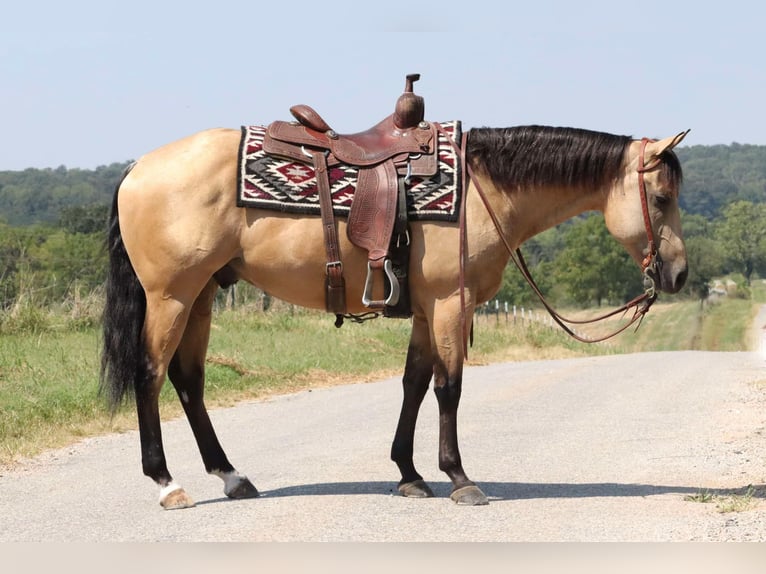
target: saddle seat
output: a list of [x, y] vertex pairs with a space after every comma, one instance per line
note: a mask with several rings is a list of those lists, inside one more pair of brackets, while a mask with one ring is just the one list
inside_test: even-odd
[[[402, 154], [431, 154], [431, 143], [434, 137], [433, 126], [421, 119], [413, 125], [398, 125], [396, 114], [390, 115], [369, 129], [358, 133], [341, 135], [331, 128], [316, 111], [304, 104], [291, 107], [290, 111], [300, 125], [315, 132], [316, 140], [306, 144], [328, 149], [341, 162], [357, 166], [370, 166]], [[283, 130], [277, 138], [285, 137]]]
[[[301, 147], [306, 146], [327, 151], [334, 157], [328, 157], [328, 165], [338, 162], [359, 167], [372, 166], [392, 158], [403, 160], [413, 155], [417, 156], [433, 154], [436, 138], [436, 129], [431, 123], [424, 121], [424, 102], [422, 97], [413, 93], [413, 83], [419, 78], [419, 74], [407, 75], [405, 90], [396, 101], [395, 112], [367, 130], [352, 134], [339, 134], [310, 106], [303, 104], [292, 106], [290, 110], [297, 122], [276, 121], [269, 124], [264, 144], [264, 151], [285, 156], [304, 162], [309, 154]], [[429, 162], [428, 172], [434, 167]]]
[[[266, 153], [312, 164], [315, 170], [328, 258], [327, 310], [340, 315], [345, 313], [345, 285], [343, 281], [339, 247], [335, 234], [327, 168], [342, 163], [359, 168], [356, 189], [348, 218], [347, 235], [352, 243], [368, 251], [368, 274], [362, 301], [366, 307], [376, 309], [396, 305], [401, 290], [389, 257], [389, 249], [395, 229], [398, 236], [407, 234], [405, 183], [409, 176], [433, 176], [438, 170], [436, 125], [424, 120], [424, 99], [413, 93], [413, 83], [419, 79], [419, 73], [406, 76], [405, 89], [396, 102], [394, 113], [363, 132], [340, 135], [310, 106], [301, 104], [291, 107], [290, 111], [297, 121], [275, 121], [268, 125], [262, 146]], [[388, 296], [383, 300], [372, 300], [373, 270], [382, 270], [389, 281]]]

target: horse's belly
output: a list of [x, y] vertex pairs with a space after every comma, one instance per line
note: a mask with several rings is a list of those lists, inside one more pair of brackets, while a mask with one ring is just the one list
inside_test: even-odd
[[[240, 277], [277, 298], [303, 307], [325, 309], [325, 288], [327, 256], [321, 222], [318, 217], [293, 217], [276, 214], [252, 220], [242, 234], [242, 257], [231, 263]], [[367, 253], [350, 243], [347, 238], [345, 220], [338, 219], [337, 230], [346, 289], [346, 296], [349, 313], [359, 313], [368, 310], [361, 303], [362, 295], [367, 272]], [[374, 295], [377, 299], [383, 297], [383, 284], [381, 279], [376, 281]]]

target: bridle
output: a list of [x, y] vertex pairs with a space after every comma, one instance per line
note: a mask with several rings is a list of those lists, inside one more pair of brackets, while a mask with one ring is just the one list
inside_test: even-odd
[[648, 205], [648, 198], [645, 184], [644, 173], [656, 169], [662, 162], [661, 157], [657, 157], [651, 164], [645, 166], [645, 148], [650, 141], [656, 141], [646, 138], [642, 138], [637, 168], [639, 193], [641, 201], [643, 218], [647, 237], [648, 244], [647, 255], [642, 261], [642, 273], [644, 280], [644, 289], [654, 294], [655, 290], [654, 280], [648, 271], [653, 272], [656, 277], [660, 278], [660, 271], [662, 262], [659, 257], [654, 238], [654, 234], [649, 214]]
[[[469, 179], [472, 181], [510, 257], [552, 318], [568, 335], [581, 342], [588, 343], [600, 342], [615, 336], [637, 322], [638, 326], [657, 298], [657, 291], [653, 275], [659, 278], [661, 264], [650, 219], [644, 174], [659, 167], [663, 160], [659, 157], [649, 164], [645, 165], [645, 150], [648, 143], [654, 141], [644, 137], [641, 141], [637, 171], [639, 191], [648, 244], [647, 255], [641, 262], [644, 292], [615, 310], [591, 319], [577, 320], [565, 318], [550, 305], [537, 285], [530, 273], [520, 249], [513, 249], [478, 180], [474, 175], [472, 168], [466, 160], [467, 133], [462, 134], [460, 147], [440, 125], [436, 124], [439, 132], [446, 137], [458, 154], [463, 167], [462, 176], [462, 190], [459, 225], [460, 243], [459, 285], [461, 309], [460, 323], [462, 328], [464, 357], [467, 357], [468, 335], [465, 314], [466, 201]], [[595, 323], [626, 312], [634, 308], [633, 314], [628, 322], [609, 334], [596, 338], [589, 338], [578, 334], [568, 325], [578, 325]]]

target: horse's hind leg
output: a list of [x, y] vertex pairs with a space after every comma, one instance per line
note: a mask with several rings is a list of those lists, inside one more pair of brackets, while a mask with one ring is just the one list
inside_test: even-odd
[[179, 301], [171, 298], [165, 298], [155, 293], [147, 293], [146, 319], [144, 323], [143, 334], [149, 365], [150, 376], [144, 381], [136, 385], [136, 405], [139, 427], [143, 472], [160, 487], [160, 504], [167, 509], [184, 508], [194, 506], [194, 502], [179, 485], [174, 482], [168, 470], [162, 442], [161, 424], [159, 408], [159, 395], [166, 375], [169, 359], [168, 354], [173, 353], [181, 338], [188, 316], [188, 307]]
[[432, 492], [415, 468], [413, 459], [415, 427], [419, 411], [433, 373], [433, 359], [428, 324], [424, 317], [414, 316], [413, 325], [403, 378], [403, 399], [401, 412], [391, 451], [391, 458], [399, 467], [402, 477], [397, 488], [403, 496], [421, 498], [434, 496]]
[[224, 481], [224, 493], [231, 498], [245, 498], [258, 496], [258, 491], [247, 478], [236, 471], [227, 458], [218, 440], [204, 403], [204, 363], [209, 340], [213, 300], [217, 289], [216, 281], [211, 280], [194, 303], [182, 338], [169, 366], [168, 375], [178, 394], [197, 443], [207, 472], [217, 476]]

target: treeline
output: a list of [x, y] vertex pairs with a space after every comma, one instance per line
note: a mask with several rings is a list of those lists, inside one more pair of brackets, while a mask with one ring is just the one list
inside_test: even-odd
[[[23, 299], [44, 305], [58, 302], [100, 289], [106, 273], [105, 234], [107, 212], [115, 187], [128, 161], [88, 170], [59, 168], [0, 172], [0, 311], [9, 309]], [[689, 252], [690, 278], [681, 296], [706, 297], [711, 278], [738, 272], [746, 285], [755, 276], [766, 277], [766, 146], [732, 144], [728, 146], [695, 146], [677, 149], [684, 171], [684, 185], [681, 197], [684, 231]], [[640, 292], [642, 281], [636, 265], [606, 231], [601, 215], [587, 214], [530, 239], [522, 248], [532, 271], [545, 292], [558, 304], [598, 305], [628, 300]], [[514, 267], [508, 267], [499, 297], [520, 304], [534, 304], [534, 296]]]
[[66, 208], [109, 204], [116, 185], [129, 162], [97, 167], [95, 170], [69, 169], [63, 166], [53, 169], [36, 169], [32, 168], [21, 171], [0, 171], [0, 221], [13, 226], [22, 226], [36, 224], [56, 224]]
[[94, 170], [71, 169], [61, 166], [55, 169], [32, 169], [0, 172], [0, 311], [6, 311], [18, 305], [44, 305], [75, 301], [101, 288], [106, 273], [105, 231], [109, 205], [116, 185], [129, 162], [98, 167]]
[[[63, 166], [53, 169], [28, 169], [21, 171], [0, 171], [0, 220], [12, 226], [36, 224], [57, 224], [64, 208], [108, 204], [121, 174], [129, 162], [97, 167], [95, 170], [69, 169]], [[766, 203], [766, 146], [734, 144], [726, 145], [680, 147], [676, 151], [684, 169], [684, 184], [680, 207], [687, 213], [700, 215], [710, 220], [720, 217], [726, 206], [737, 201], [748, 201], [754, 203]]]
[[684, 184], [680, 202], [682, 209], [688, 213], [701, 215], [710, 220], [719, 217], [728, 205], [738, 201], [746, 201], [754, 203], [766, 203], [766, 146], [747, 145], [734, 143], [730, 145], [696, 146], [677, 148], [676, 152], [682, 164], [684, 176]]

